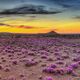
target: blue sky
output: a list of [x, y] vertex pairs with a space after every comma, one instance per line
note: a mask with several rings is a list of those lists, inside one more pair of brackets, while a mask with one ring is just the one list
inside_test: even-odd
[[[17, 7], [21, 7], [22, 5], [31, 4], [37, 5], [41, 5], [45, 6], [45, 7], [55, 11], [60, 11], [60, 13], [56, 13], [48, 16], [49, 15], [42, 15], [38, 18], [39, 17], [36, 17], [30, 21], [34, 20], [33, 21], [33, 23], [36, 24], [38, 20], [38, 24], [39, 23], [38, 27], [39, 25], [43, 24], [42, 27], [45, 26], [45, 27], [49, 25], [52, 25], [51, 29], [52, 28], [53, 30], [55, 25], [57, 29], [58, 27], [59, 32], [68, 33], [72, 32], [70, 31], [75, 32], [77, 33], [78, 31], [80, 34], [80, 0], [0, 0], [0, 11], [7, 9], [13, 8], [12, 9]], [[39, 21], [43, 19], [44, 21], [44, 22], [42, 21], [42, 23], [40, 22]], [[25, 21], [21, 20], [23, 24], [23, 22]], [[26, 24], [28, 23], [26, 22], [25, 22]], [[28, 17], [23, 17], [26, 18]], [[31, 22], [30, 25], [31, 27]], [[8, 22], [10, 22], [9, 20]], [[14, 24], [14, 21], [13, 22]], [[11, 29], [10, 30], [11, 32]], [[42, 32], [42, 29], [41, 30]]]
[[58, 14], [57, 13], [56, 19], [58, 15], [58, 19], [59, 17], [60, 19], [65, 17], [67, 20], [67, 18], [71, 18], [75, 17], [80, 16], [80, 0], [0, 0], [0, 11], [1, 11], [5, 9], [13, 8], [24, 5], [25, 4], [32, 4], [39, 5], [43, 5], [50, 8], [51, 10], [52, 8], [55, 12], [55, 10], [59, 10], [60, 11], [61, 9], [62, 13]]
[[49, 6], [55, 8], [55, 7], [58, 8], [63, 8], [61, 9], [66, 8], [75, 10], [77, 10], [75, 9], [80, 10], [80, 0], [0, 0], [0, 9], [12, 8], [17, 6], [20, 5], [28, 3], [26, 4], [30, 3], [31, 4], [38, 4], [36, 5], [40, 4]]

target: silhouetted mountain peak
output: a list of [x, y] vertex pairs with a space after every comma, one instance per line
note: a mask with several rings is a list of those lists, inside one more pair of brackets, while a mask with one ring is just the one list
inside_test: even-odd
[[51, 31], [46, 34], [58, 34], [58, 33], [54, 31]]

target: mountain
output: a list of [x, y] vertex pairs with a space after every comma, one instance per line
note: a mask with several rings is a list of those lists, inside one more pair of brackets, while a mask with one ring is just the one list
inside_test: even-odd
[[61, 11], [55, 11], [47, 9], [47, 7], [42, 5], [24, 5], [16, 8], [4, 10], [5, 11], [0, 12], [0, 14], [54, 14], [61, 13]]
[[58, 33], [54, 31], [50, 31], [50, 32], [42, 34], [41, 35], [41, 36], [48, 37], [56, 37], [60, 35], [59, 33], [58, 35]]
[[62, 38], [69, 38], [67, 39], [72, 38], [76, 38], [74, 39], [79, 38], [80, 38], [80, 33], [76, 34], [75, 33], [73, 34], [60, 34], [54, 31], [50, 31], [52, 32], [44, 33], [34, 34], [30, 34], [26, 33], [28, 34], [24, 33], [26, 34], [18, 33], [13, 33], [1, 32], [0, 34], [0, 38], [10, 38], [8, 39], [13, 38], [23, 38], [36, 37], [38, 38], [43, 37], [49, 37]]
[[53, 35], [58, 34], [58, 33], [54, 31], [51, 31], [46, 34], [50, 34]]

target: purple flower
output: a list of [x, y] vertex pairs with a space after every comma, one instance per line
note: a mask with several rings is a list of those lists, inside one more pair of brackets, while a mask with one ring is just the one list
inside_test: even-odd
[[55, 64], [51, 64], [51, 68], [57, 68], [57, 65]]
[[66, 70], [66, 74], [72, 74], [73, 70], [71, 67], [67, 67]]
[[53, 73], [53, 68], [48, 67], [42, 70], [44, 71], [42, 72]]
[[78, 68], [78, 63], [73, 63], [69, 66], [75, 69], [76, 68]]
[[52, 77], [47, 77], [43, 80], [53, 80]]
[[78, 61], [79, 66], [80, 65], [80, 61]]
[[55, 63], [61, 65], [65, 63], [61, 61]]
[[41, 57], [41, 58], [46, 59], [48, 58], [46, 57], [48, 56], [44, 55], [42, 56]]
[[73, 71], [72, 73], [72, 77], [73, 76], [77, 77], [79, 75], [75, 74], [77, 73]]

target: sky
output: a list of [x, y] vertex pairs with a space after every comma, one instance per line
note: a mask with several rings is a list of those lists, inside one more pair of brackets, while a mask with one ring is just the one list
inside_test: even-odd
[[54, 30], [59, 33], [80, 33], [80, 0], [0, 0], [0, 12], [5, 10], [8, 9], [13, 9], [19, 7], [23, 5], [31, 4], [38, 5], [42, 5], [46, 7], [48, 9], [55, 11], [60, 11], [60, 13], [50, 14], [46, 15], [38, 14], [30, 15], [32, 14], [24, 15], [11, 15], [13, 16], [9, 15], [0, 15], [0, 32], [5, 32], [20, 33], [41, 33], [48, 32]]

